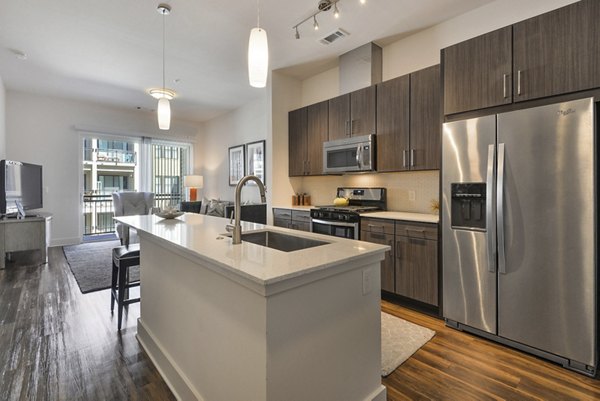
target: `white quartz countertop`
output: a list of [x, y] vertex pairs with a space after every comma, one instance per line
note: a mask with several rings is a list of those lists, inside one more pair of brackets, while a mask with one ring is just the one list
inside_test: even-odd
[[431, 223], [439, 223], [439, 216], [435, 214], [414, 213], [408, 212], [385, 211], [383, 212], [373, 212], [362, 214], [361, 217], [366, 218], [376, 218], [398, 220], [412, 221], [416, 222]]
[[136, 229], [142, 239], [146, 238], [193, 258], [207, 261], [228, 273], [236, 275], [263, 286], [276, 283], [343, 264], [365, 257], [383, 256], [388, 246], [324, 235], [253, 223], [242, 222], [242, 233], [266, 229], [296, 236], [325, 241], [329, 244], [291, 252], [284, 252], [244, 241], [240, 244], [234, 246], [230, 237], [224, 237], [225, 225], [230, 221], [222, 218], [192, 213], [186, 213], [175, 219], [163, 219], [154, 215], [116, 217], [116, 220]]

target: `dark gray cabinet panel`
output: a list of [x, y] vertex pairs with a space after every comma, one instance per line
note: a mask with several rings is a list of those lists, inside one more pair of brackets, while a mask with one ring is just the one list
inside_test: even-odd
[[[416, 223], [408, 225], [396, 222], [395, 251], [395, 290], [397, 294], [438, 307], [438, 253], [437, 226]], [[428, 239], [434, 235], [436, 239]]]
[[410, 152], [409, 157], [411, 170], [427, 170], [440, 169], [441, 159], [441, 138], [443, 113], [441, 107], [441, 73], [439, 64], [410, 74]]
[[366, 231], [362, 230], [360, 236], [361, 240], [373, 243], [376, 243], [390, 246], [391, 250], [386, 252], [384, 260], [381, 263], [381, 289], [390, 292], [395, 292], [395, 283], [394, 260], [394, 235], [377, 232]]
[[307, 162], [306, 171], [307, 175], [323, 175], [323, 143], [328, 140], [328, 109], [329, 111], [328, 101], [324, 101], [319, 103], [311, 105], [307, 107], [307, 149], [306, 158]]
[[513, 25], [514, 46], [513, 51], [514, 77], [513, 81], [514, 101], [521, 101], [600, 87], [600, 0], [584, 0]]
[[300, 176], [305, 175], [306, 171], [307, 138], [307, 108], [303, 108], [289, 112], [288, 116], [289, 144], [288, 142], [289, 154], [289, 176]]
[[512, 63], [512, 26], [500, 29], [457, 44], [442, 50], [442, 57], [444, 69], [444, 111], [445, 115], [512, 103], [511, 83]]
[[350, 122], [350, 136], [360, 136], [374, 134], [376, 133], [376, 86], [371, 86], [366, 88], [355, 91], [350, 94], [350, 113], [351, 117]]
[[322, 157], [322, 150], [323, 142], [327, 140], [328, 134], [328, 101], [321, 102], [289, 112], [289, 176], [318, 175], [323, 174]]
[[410, 111], [410, 76], [406, 75], [381, 83], [377, 85], [377, 171], [382, 172], [401, 171], [409, 169], [409, 159]]
[[332, 140], [344, 138], [350, 136], [350, 94], [345, 94], [329, 100], [328, 132], [329, 134], [328, 139]]
[[329, 100], [329, 140], [341, 139], [346, 137], [367, 135], [376, 133], [376, 86], [371, 86]]

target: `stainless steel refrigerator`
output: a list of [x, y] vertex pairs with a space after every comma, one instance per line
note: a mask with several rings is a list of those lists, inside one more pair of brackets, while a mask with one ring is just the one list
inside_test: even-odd
[[447, 325], [478, 334], [560, 363], [566, 367], [590, 375], [595, 375], [597, 363], [596, 182], [595, 127], [596, 119], [594, 98], [579, 100], [453, 122], [444, 123], [442, 153], [443, 309]]

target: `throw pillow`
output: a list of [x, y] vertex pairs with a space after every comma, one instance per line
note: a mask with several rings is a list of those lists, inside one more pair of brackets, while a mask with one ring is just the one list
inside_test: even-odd
[[224, 217], [224, 210], [226, 202], [218, 200], [211, 199], [208, 205], [206, 214], [210, 216]]

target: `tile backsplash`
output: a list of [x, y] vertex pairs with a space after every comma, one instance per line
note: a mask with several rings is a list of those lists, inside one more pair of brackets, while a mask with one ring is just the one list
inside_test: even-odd
[[428, 171], [393, 173], [363, 174], [351, 174], [339, 176], [299, 177], [289, 179], [295, 192], [311, 194], [312, 205], [322, 205], [331, 204], [336, 194], [336, 187], [387, 187], [387, 196], [388, 210], [422, 213], [438, 213], [432, 209], [432, 202], [439, 201], [439, 171]]

